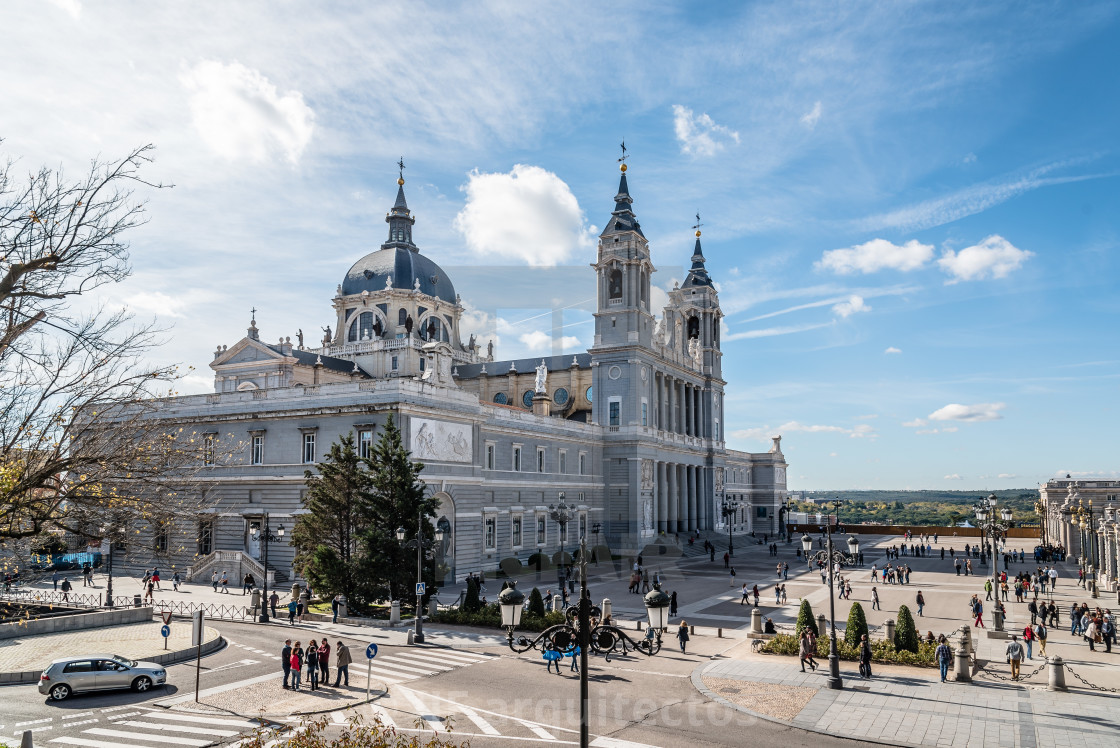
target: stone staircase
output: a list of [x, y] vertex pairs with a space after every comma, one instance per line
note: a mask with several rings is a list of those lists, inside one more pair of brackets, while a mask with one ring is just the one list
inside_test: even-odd
[[[209, 581], [209, 577], [213, 571], [228, 573], [231, 584], [239, 585], [246, 573], [252, 574], [257, 581], [265, 579], [266, 570], [262, 562], [242, 551], [228, 550], [217, 550], [199, 559], [186, 573], [186, 580], [197, 582]], [[267, 581], [270, 586], [289, 581], [289, 574], [270, 566], [267, 570]]]

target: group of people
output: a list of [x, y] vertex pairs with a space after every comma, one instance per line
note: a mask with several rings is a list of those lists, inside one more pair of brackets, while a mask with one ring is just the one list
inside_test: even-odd
[[1116, 622], [1111, 610], [1098, 607], [1090, 609], [1087, 603], [1083, 603], [1079, 606], [1075, 603], [1071, 608], [1071, 635], [1081, 635], [1088, 644], [1090, 650], [1095, 651], [1095, 645], [1104, 644], [1106, 653], [1110, 653], [1112, 648], [1116, 641]]
[[[310, 640], [305, 650], [298, 639], [294, 644], [287, 638], [281, 652], [281, 658], [284, 675], [283, 689], [299, 690], [305, 673], [310, 691], [318, 690], [321, 684], [328, 687], [331, 647], [325, 636], [319, 644], [315, 639]], [[338, 687], [342, 681], [348, 687], [348, 667], [353, 660], [346, 645], [340, 640], [335, 651], [336, 676], [333, 686]]]
[[888, 562], [880, 572], [874, 564], [871, 569], [871, 582], [880, 581], [880, 575], [882, 583], [889, 584], [909, 584], [912, 571], [911, 567], [907, 564], [903, 564], [896, 566]]

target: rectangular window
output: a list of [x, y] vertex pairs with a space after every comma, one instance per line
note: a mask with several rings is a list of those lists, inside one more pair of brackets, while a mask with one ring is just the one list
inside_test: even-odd
[[613, 426], [616, 427], [620, 425], [620, 407], [621, 403], [617, 401], [613, 401], [609, 403], [609, 426]]
[[541, 473], [545, 472], [545, 450], [542, 448], [537, 448], [537, 472]]
[[169, 545], [170, 529], [167, 522], [161, 522], [155, 527], [154, 546], [155, 553], [164, 554], [168, 552]]
[[581, 452], [578, 458], [578, 471], [579, 475], [586, 475], [586, 454]]
[[583, 539], [586, 538], [587, 530], [587, 515], [581, 513], [579, 516], [579, 539]]
[[366, 459], [370, 457], [372, 452], [373, 431], [369, 429], [359, 430], [358, 437], [358, 451], [361, 458]]
[[495, 456], [496, 448], [494, 444], [486, 444], [486, 468], [489, 470], [495, 470]]
[[394, 355], [391, 359], [391, 368], [394, 372], [398, 370], [398, 357]]
[[210, 520], [199, 521], [197, 545], [197, 555], [202, 556], [207, 556], [213, 551], [213, 522]]
[[537, 525], [536, 533], [537, 539], [536, 541], [538, 546], [543, 546], [546, 542], [546, 521], [544, 516], [538, 516], [536, 521]]
[[756, 517], [761, 518], [767, 518], [767, 507], [763, 506], [756, 507]]
[[256, 434], [252, 436], [251, 453], [251, 464], [258, 465], [263, 464], [264, 452], [264, 434]]
[[520, 516], [515, 516], [512, 520], [512, 546], [515, 548], [522, 546], [522, 520]]
[[641, 426], [648, 426], [648, 404], [644, 399], [641, 404]]
[[303, 433], [303, 441], [302, 462], [306, 464], [315, 463], [315, 433]]
[[566, 450], [559, 450], [559, 467], [558, 472], [562, 474], [566, 473]]
[[419, 363], [419, 370], [424, 373], [425, 369], [426, 363], [425, 359], [421, 356]]
[[206, 433], [203, 438], [203, 465], [210, 466], [214, 464], [215, 452], [215, 439], [216, 435], [212, 433]]
[[512, 469], [517, 472], [521, 471], [521, 447], [516, 445], [513, 449], [513, 465]]
[[496, 537], [496, 519], [493, 517], [487, 517], [485, 520], [485, 549], [495, 549]]

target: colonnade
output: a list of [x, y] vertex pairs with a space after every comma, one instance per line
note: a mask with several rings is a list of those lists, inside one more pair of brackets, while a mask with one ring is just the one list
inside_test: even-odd
[[653, 492], [653, 527], [660, 533], [688, 532], [713, 528], [715, 524], [708, 480], [710, 469], [702, 466], [663, 462], [656, 462]]
[[654, 407], [655, 421], [653, 425], [661, 430], [697, 437], [708, 436], [704, 427], [703, 408], [703, 389], [686, 381], [658, 371], [654, 376]]

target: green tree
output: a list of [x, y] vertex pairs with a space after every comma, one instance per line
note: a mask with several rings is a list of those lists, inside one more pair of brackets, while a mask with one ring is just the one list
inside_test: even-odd
[[[436, 515], [439, 505], [437, 498], [425, 497], [426, 488], [419, 476], [425, 465], [410, 459], [410, 452], [404, 447], [401, 433], [390, 414], [372, 453], [366, 462], [371, 472], [374, 520], [364, 534], [363, 538], [369, 560], [368, 575], [378, 583], [380, 593], [395, 599], [412, 600], [416, 576], [417, 551], [406, 547], [409, 542], [416, 539], [419, 528], [423, 527], [423, 538], [428, 545], [434, 544], [432, 520]], [[434, 577], [430, 562], [425, 559], [422, 568], [422, 578], [432, 589]], [[401, 526], [405, 531], [404, 543], [397, 540], [396, 531]]]
[[359, 563], [361, 534], [368, 528], [373, 517], [371, 476], [357, 453], [353, 436], [348, 434], [331, 445], [328, 454], [317, 466], [317, 474], [309, 470], [304, 471], [307, 490], [302, 502], [308, 512], [298, 518], [292, 531], [292, 543], [296, 547], [295, 568], [313, 587], [326, 592], [344, 594], [357, 605], [361, 604], [359, 589], [364, 578]]
[[527, 612], [531, 615], [538, 616], [543, 618], [546, 612], [543, 598], [538, 588], [534, 587], [530, 594], [528, 602], [528, 608]]
[[482, 607], [479, 595], [479, 585], [472, 579], [468, 579], [466, 593], [461, 607], [464, 613], [474, 613], [482, 609]]
[[817, 626], [810, 603], [807, 599], [802, 599], [797, 619], [796, 628], [796, 634], [799, 639], [802, 633], [806, 629], [810, 630], [815, 636], [819, 636], [819, 632]]
[[903, 651], [918, 652], [919, 637], [912, 614], [905, 604], [899, 607], [896, 624], [894, 644], [897, 650]]
[[861, 640], [861, 635], [868, 635], [868, 628], [864, 612], [860, 603], [856, 602], [851, 606], [847, 620], [844, 636], [845, 643], [854, 646], [858, 646]]

